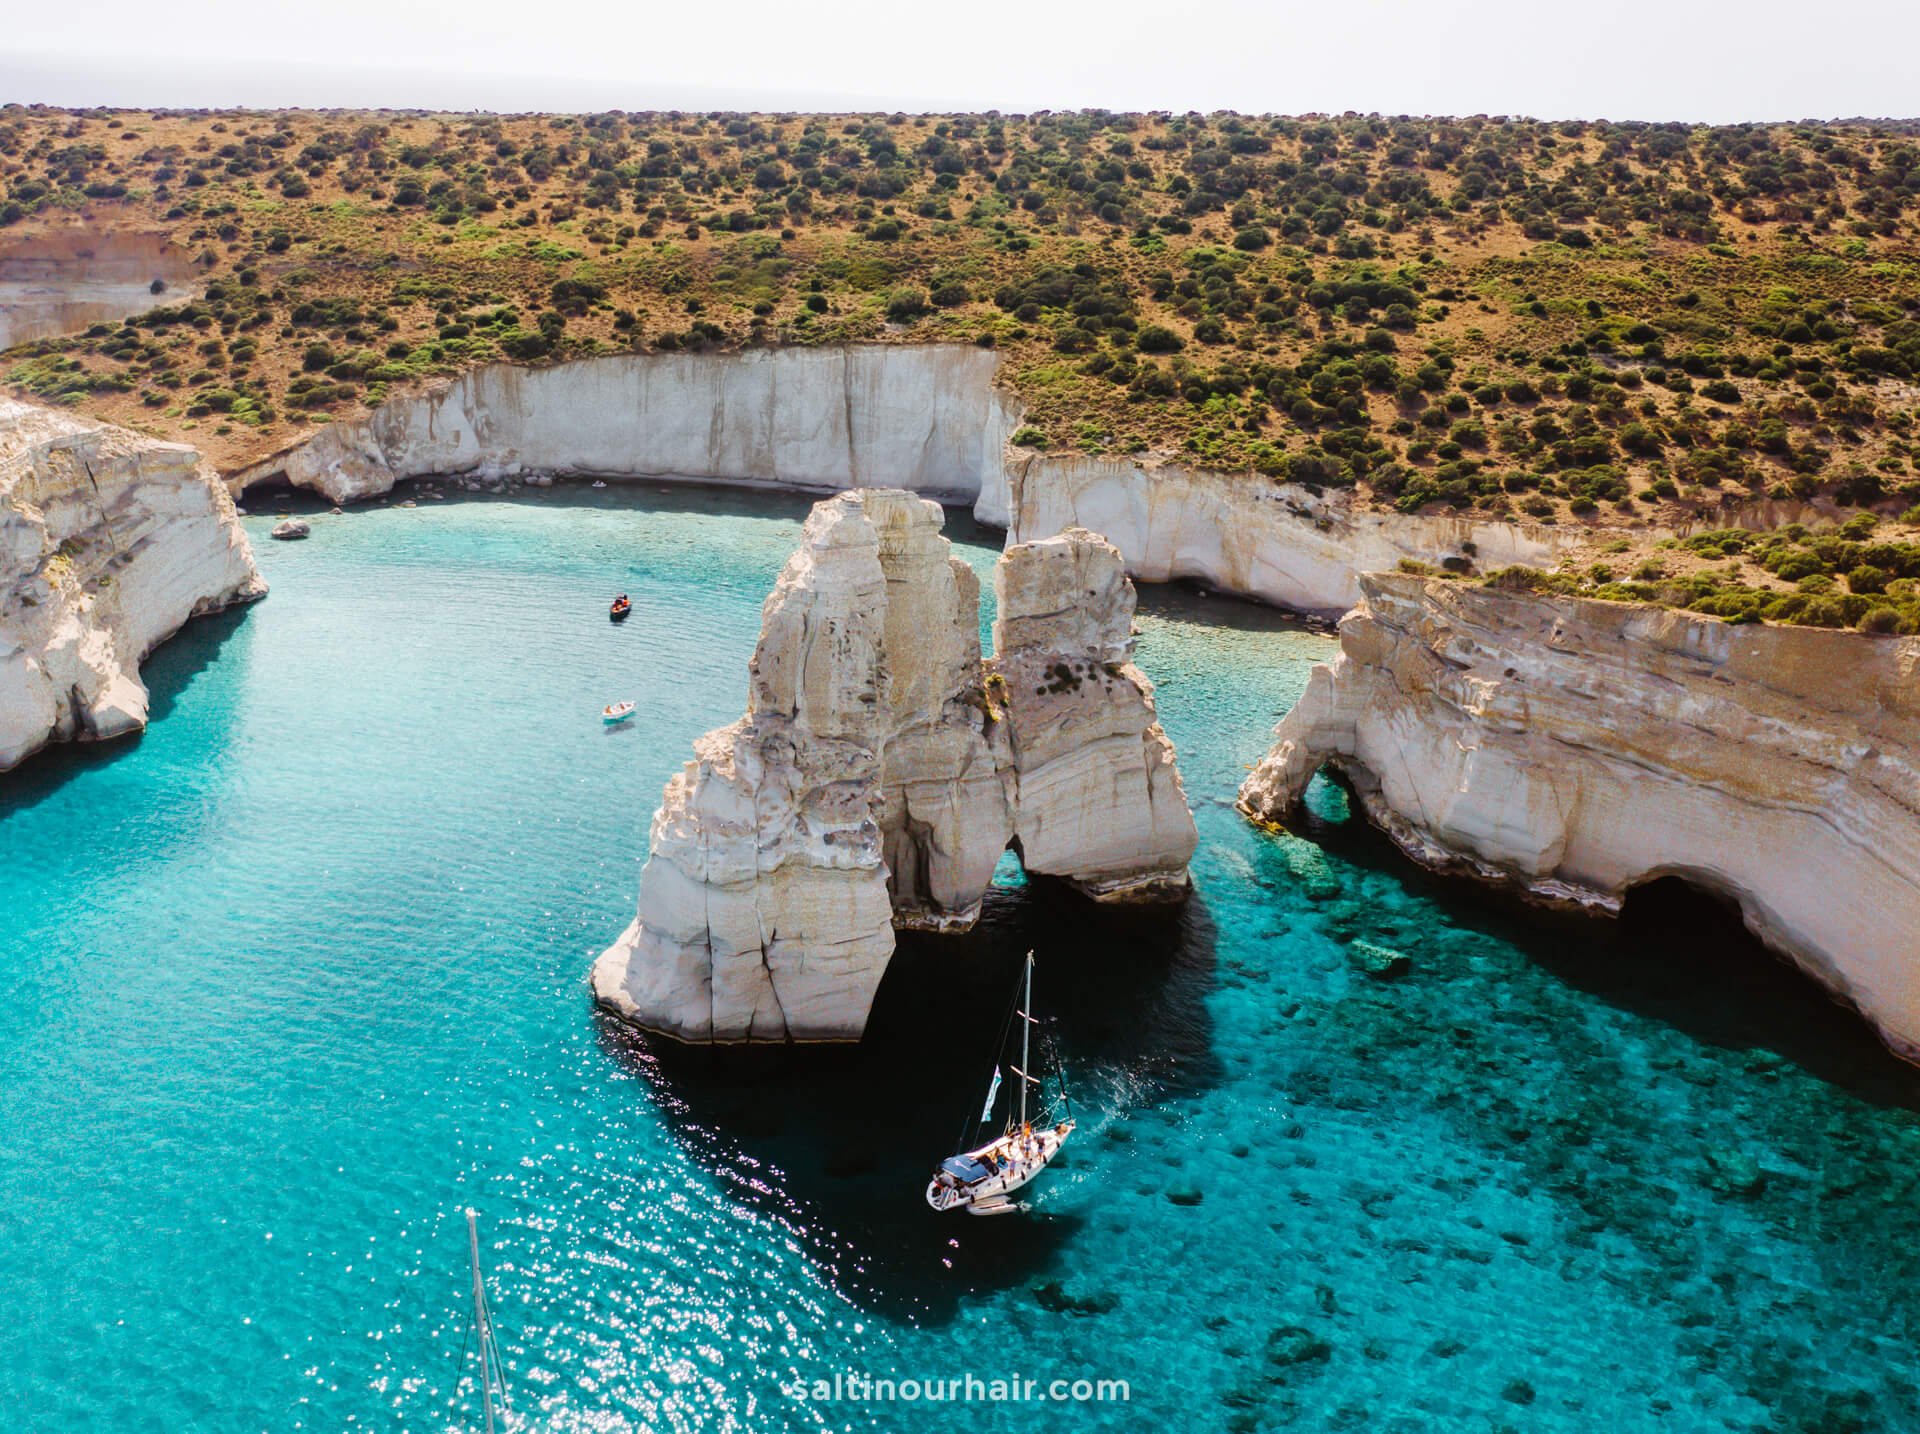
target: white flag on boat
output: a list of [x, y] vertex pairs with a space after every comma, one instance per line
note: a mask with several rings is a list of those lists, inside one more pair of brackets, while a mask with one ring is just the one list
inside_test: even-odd
[[990, 1119], [994, 1102], [1002, 1082], [1002, 1075], [1000, 1068], [996, 1065], [981, 1117], [983, 1123]]

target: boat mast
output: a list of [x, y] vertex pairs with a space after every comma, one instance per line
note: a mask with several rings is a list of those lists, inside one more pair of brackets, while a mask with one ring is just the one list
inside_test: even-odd
[[1030, 950], [1026, 961], [1025, 992], [1022, 1012], [1022, 1044], [1020, 1106], [1020, 1124], [1023, 1129], [1027, 1123], [1029, 1070], [1030, 1066], [1030, 1033], [1033, 1020], [1030, 1009], [1034, 958]]
[[495, 1434], [495, 1421], [493, 1403], [493, 1379], [489, 1361], [491, 1331], [486, 1306], [479, 1256], [476, 1212], [469, 1207], [466, 1212], [469, 1236], [473, 1291], [475, 1327], [480, 1363], [480, 1380], [483, 1392], [486, 1434]]

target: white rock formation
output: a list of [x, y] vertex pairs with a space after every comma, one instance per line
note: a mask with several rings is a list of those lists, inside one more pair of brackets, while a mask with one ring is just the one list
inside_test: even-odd
[[1194, 579], [1220, 590], [1311, 613], [1337, 615], [1359, 601], [1361, 572], [1394, 569], [1404, 557], [1433, 565], [1461, 559], [1483, 572], [1515, 564], [1551, 566], [1554, 553], [1567, 539], [1550, 528], [1445, 516], [1424, 516], [1359, 509], [1348, 490], [1317, 491], [1248, 473], [1226, 473], [1149, 460], [1073, 455], [1039, 455], [1008, 460], [1009, 542], [1028, 540], [1078, 525], [1101, 533], [1125, 554], [1128, 571], [1142, 581]]
[[995, 868], [1011, 837], [1005, 732], [989, 715], [979, 640], [979, 583], [970, 566], [950, 553], [938, 505], [888, 491], [861, 493], [863, 510], [875, 528], [886, 585], [884, 624], [887, 718], [881, 761], [880, 823], [896, 927], [934, 930], [966, 929], [974, 923]]
[[1677, 875], [1737, 902], [1750, 929], [1864, 1013], [1896, 1051], [1920, 1060], [1920, 641], [1791, 627], [1735, 626], [1678, 611], [1517, 593], [1399, 575], [1367, 575], [1363, 603], [1342, 621], [1339, 659], [1315, 670], [1304, 696], [1279, 727], [1277, 745], [1241, 788], [1241, 807], [1258, 818], [1282, 820], [1323, 764], [1345, 771], [1370, 818], [1420, 863], [1515, 887], [1541, 901], [1615, 911], [1633, 886]]
[[1145, 678], [1128, 663], [1133, 594], [1115, 550], [1080, 532], [1009, 552], [998, 571], [1008, 657], [984, 671], [978, 644], [978, 583], [940, 535], [941, 508], [902, 490], [860, 490], [817, 504], [764, 612], [746, 718], [698, 740], [694, 761], [669, 782], [653, 824], [636, 919], [593, 968], [595, 998], [635, 1024], [691, 1042], [858, 1039], [900, 928], [958, 930], [974, 923], [1000, 855], [1017, 839], [1033, 870], [1060, 875], [1103, 900], [1162, 900], [1182, 896], [1196, 835]]
[[229, 479], [236, 495], [249, 484], [277, 475], [343, 503], [386, 492], [401, 478], [460, 475], [492, 479], [535, 473], [721, 481], [830, 492], [883, 477], [890, 485], [970, 502], [997, 471], [1014, 418], [993, 382], [996, 355], [965, 345], [861, 345], [829, 348], [758, 349], [729, 354], [617, 355], [540, 368], [496, 364], [471, 371], [422, 393], [395, 399], [362, 419], [334, 422], [299, 447], [263, 460]]
[[1184, 893], [1197, 835], [1169, 742], [1155, 715], [1152, 684], [1132, 662], [1135, 595], [1117, 549], [1097, 535], [1074, 527], [1058, 537], [1009, 547], [995, 570], [996, 614], [990, 693], [1004, 708], [1014, 776], [1014, 827], [1023, 864], [1029, 872], [1062, 876], [1098, 900], [1164, 900]]
[[50, 741], [108, 738], [139, 729], [147, 721], [148, 695], [138, 676], [138, 662], [189, 618], [266, 592], [228, 494], [192, 447], [152, 440], [55, 411], [0, 398], [0, 771], [12, 766]]
[[861, 1029], [894, 944], [876, 809], [887, 682], [882, 656], [887, 587], [876, 534], [856, 498], [840, 498], [815, 506], [801, 544], [763, 609], [762, 635], [752, 662], [748, 715], [698, 740], [695, 759], [670, 781], [653, 820], [637, 918], [593, 968], [596, 998], [646, 1027], [692, 1042], [825, 1039]]
[[1008, 530], [1009, 542], [1034, 541], [1077, 526], [1105, 534], [1140, 580], [1196, 579], [1225, 591], [1308, 612], [1337, 614], [1358, 600], [1357, 575], [1410, 558], [1433, 564], [1464, 560], [1484, 571], [1516, 563], [1547, 565], [1567, 538], [1546, 527], [1358, 510], [1347, 492], [1321, 493], [1247, 473], [1222, 473], [1155, 459], [1034, 453], [1006, 444], [1020, 420], [1020, 405], [996, 385], [997, 355], [971, 346], [886, 344], [728, 353], [609, 356], [535, 369], [496, 364], [390, 403], [364, 418], [330, 424], [305, 443], [231, 475], [232, 491], [278, 475], [344, 503], [388, 491], [399, 479], [438, 476], [486, 480], [559, 474], [733, 482], [805, 491], [833, 491], [879, 479], [927, 495], [971, 504], [978, 521]]

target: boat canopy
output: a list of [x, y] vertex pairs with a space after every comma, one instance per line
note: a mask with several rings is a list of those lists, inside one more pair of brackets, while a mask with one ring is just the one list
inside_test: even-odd
[[987, 1178], [993, 1173], [985, 1164], [969, 1155], [956, 1155], [943, 1161], [941, 1167], [943, 1172], [953, 1175], [964, 1183], [971, 1184]]

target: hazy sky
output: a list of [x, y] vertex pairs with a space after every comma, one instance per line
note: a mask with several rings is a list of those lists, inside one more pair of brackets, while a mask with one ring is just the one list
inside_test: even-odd
[[664, 4], [651, 0], [329, 0], [321, 5], [274, 0], [15, 0], [0, 32], [0, 101], [147, 106], [292, 105], [574, 110], [615, 108], [1134, 109], [1525, 114], [1546, 117], [1724, 120], [1920, 115], [1920, 0], [1272, 0], [1019, 0], [894, 0], [741, 0]]

